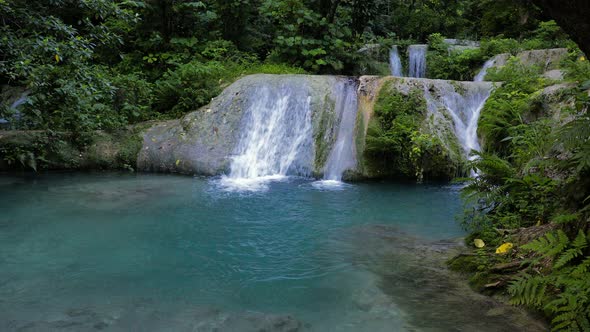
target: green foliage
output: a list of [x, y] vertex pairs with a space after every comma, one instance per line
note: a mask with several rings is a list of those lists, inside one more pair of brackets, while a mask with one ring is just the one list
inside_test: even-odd
[[582, 84], [586, 83], [586, 87], [589, 83], [585, 81], [590, 77], [590, 61], [582, 54], [578, 51], [574, 51], [570, 56], [569, 59], [565, 60], [565, 63], [563, 64], [566, 75], [565, 75], [568, 80]]
[[[533, 104], [534, 93], [546, 86], [547, 82], [540, 76], [541, 70], [537, 68], [522, 65], [516, 57], [508, 60], [507, 64], [499, 69], [491, 68], [486, 78], [496, 81], [502, 81], [502, 85], [494, 90], [485, 105], [479, 123], [478, 132], [484, 143], [484, 150], [493, 151], [503, 157], [510, 156], [511, 150], [515, 145], [532, 143], [537, 144], [543, 144], [542, 132], [547, 131], [541, 125], [536, 129], [542, 133], [529, 131], [527, 125], [522, 118], [530, 111]], [[534, 138], [541, 138], [539, 141]], [[535, 137], [526, 136], [531, 135]]]
[[177, 117], [187, 112], [196, 110], [200, 107], [209, 103], [211, 99], [219, 94], [223, 88], [241, 76], [255, 73], [278, 74], [300, 74], [305, 72], [301, 69], [279, 64], [265, 64], [251, 63], [239, 64], [231, 62], [208, 61], [208, 62], [193, 61], [179, 66], [174, 70], [169, 70], [155, 85], [156, 98], [154, 107], [157, 112], [164, 113], [169, 117]]
[[343, 21], [335, 21], [330, 16], [326, 17], [320, 12], [315, 11], [303, 1], [283, 0], [285, 1], [265, 1], [261, 7], [261, 11], [269, 21], [280, 28], [275, 32], [275, 47], [270, 56], [271, 61], [290, 63], [314, 72], [337, 72], [343, 69], [346, 62], [352, 63], [353, 48], [351, 43], [352, 31]]
[[[423, 41], [431, 34], [432, 77], [469, 79], [482, 61], [484, 53], [474, 50], [442, 57], [446, 50], [436, 32], [454, 36], [495, 35], [490, 31], [481, 30], [476, 18], [489, 11], [492, 2], [459, 1], [452, 4], [430, 1], [406, 3], [379, 0], [363, 1], [226, 0], [220, 1], [163, 0], [125, 1], [26, 1], [7, 0], [0, 3], [1, 24], [0, 52], [3, 60], [0, 64], [0, 83], [31, 89], [30, 98], [23, 108], [22, 121], [12, 125], [25, 129], [46, 129], [82, 132], [100, 129], [112, 130], [147, 119], [178, 116], [204, 105], [225, 86], [243, 74], [261, 72], [279, 73], [292, 72], [363, 74], [369, 73], [384, 74], [388, 71], [382, 62], [387, 56], [387, 47], [380, 49], [374, 58], [357, 51], [375, 44], [390, 46], [395, 39], [400, 44]], [[520, 4], [512, 4], [505, 2], [505, 11], [520, 14], [501, 17], [538, 39], [563, 40], [563, 34], [553, 22], [543, 23], [535, 30], [528, 25], [537, 23], [535, 10], [528, 10]], [[527, 14], [531, 21], [524, 25], [516, 23]], [[423, 137], [415, 137], [417, 141], [428, 141]]]
[[78, 142], [85, 139], [84, 137], [76, 137], [76, 135], [69, 135], [48, 130], [49, 131], [41, 131], [29, 132], [14, 136], [13, 138], [5, 138], [0, 146], [0, 156], [2, 156], [3, 161], [7, 163], [9, 167], [36, 171], [40, 169], [52, 168], [57, 165], [64, 167], [74, 167], [78, 166], [79, 158], [79, 154], [78, 150], [74, 150], [72, 142]]
[[389, 174], [398, 174], [411, 178], [417, 177], [420, 168], [418, 161], [423, 153], [424, 141], [419, 129], [426, 112], [426, 103], [420, 90], [413, 90], [407, 95], [391, 90], [391, 82], [387, 82], [379, 95], [374, 108], [376, 119], [370, 125], [366, 140], [367, 144], [365, 152], [370, 162]]
[[428, 37], [429, 50], [427, 54], [427, 77], [440, 79], [444, 79], [464, 81], [471, 81], [480, 68], [484, 58], [480, 49], [453, 50], [450, 46], [444, 42], [444, 37], [439, 34], [433, 34]]
[[[523, 38], [507, 38], [503, 35], [483, 39], [479, 48], [469, 49], [455, 48], [444, 42], [444, 37], [439, 33], [435, 33], [428, 36], [429, 51], [427, 57], [428, 64], [427, 69], [427, 77], [441, 79], [464, 80], [471, 80], [480, 69], [484, 61], [499, 54], [507, 53], [513, 55], [526, 50], [545, 49], [563, 47], [577, 51], [577, 47], [554, 21], [540, 22], [538, 28]], [[499, 75], [494, 77], [490, 75], [487, 80], [504, 81]], [[507, 75], [515, 76], [513, 73], [506, 71]]]
[[512, 38], [496, 37], [498, 38], [486, 38], [481, 41], [481, 51], [485, 56], [490, 57], [500, 54], [506, 53], [514, 55], [523, 50], [520, 41]]
[[114, 101], [113, 106], [117, 113], [125, 117], [125, 122], [134, 123], [141, 121], [148, 120], [155, 117], [152, 111], [152, 106], [154, 98], [154, 85], [137, 74], [119, 74], [112, 77], [112, 84], [115, 89], [114, 94]]
[[216, 96], [220, 92], [221, 88], [219, 82], [223, 74], [225, 69], [221, 63], [212, 61], [206, 63], [202, 63], [198, 61], [195, 61], [179, 66], [175, 71], [169, 70], [156, 85], [157, 101], [155, 108], [162, 113], [169, 112], [174, 116], [180, 115], [188, 111], [192, 111], [208, 103], [212, 97]]
[[580, 229], [572, 241], [563, 230], [557, 230], [531, 242], [522, 248], [536, 253], [540, 259], [549, 259], [554, 261], [551, 270], [541, 274], [533, 274], [534, 270], [514, 280], [508, 288], [513, 303], [536, 307], [547, 311], [552, 317], [553, 330], [587, 330], [590, 325], [590, 252], [587, 250], [590, 242], [590, 235]]
[[[492, 94], [485, 106], [480, 121], [479, 132], [484, 142], [484, 150], [471, 165], [480, 172], [478, 177], [470, 180], [463, 193], [470, 199], [463, 218], [464, 226], [488, 243], [498, 244], [506, 234], [515, 233], [534, 234], [545, 227], [552, 230], [542, 236], [524, 237], [528, 242], [517, 249], [519, 257], [526, 257], [521, 269], [507, 288], [514, 304], [525, 305], [541, 310], [551, 319], [554, 330], [578, 331], [590, 329], [590, 290], [589, 211], [590, 183], [587, 179], [590, 171], [590, 121], [588, 115], [589, 100], [586, 83], [590, 78], [590, 72], [586, 71], [586, 60], [581, 58], [577, 50], [573, 50], [571, 57], [561, 65], [567, 74], [566, 79], [578, 86], [554, 95], [550, 101], [543, 97], [542, 90], [551, 83], [542, 77], [542, 69], [533, 67], [525, 67], [512, 57], [501, 70], [490, 70], [487, 78], [503, 82]], [[548, 46], [558, 46], [563, 36], [552, 22], [540, 26], [535, 33], [541, 39], [556, 38], [556, 43]], [[562, 114], [568, 114], [569, 118], [557, 117], [549, 112], [556, 104]]]
[[527, 244], [522, 247], [524, 249], [532, 250], [540, 254], [550, 258], [554, 258], [558, 254], [562, 252], [569, 245], [569, 240], [566, 234], [561, 230], [559, 230], [555, 233], [549, 233], [542, 237], [531, 242]]

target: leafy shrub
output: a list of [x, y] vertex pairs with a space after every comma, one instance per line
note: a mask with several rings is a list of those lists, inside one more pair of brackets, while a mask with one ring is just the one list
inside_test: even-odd
[[472, 80], [481, 67], [484, 60], [480, 49], [453, 50], [449, 45], [444, 42], [444, 37], [439, 34], [431, 34], [428, 39], [429, 49], [427, 56], [427, 77], [441, 79], [468, 81]]
[[225, 72], [225, 67], [220, 62], [212, 61], [205, 63], [198, 61], [193, 61], [186, 64], [180, 65], [177, 69], [166, 72], [161, 80], [156, 83], [156, 100], [155, 109], [162, 113], [167, 113], [171, 116], [178, 116], [189, 111], [193, 111], [206, 104], [221, 91], [219, 81], [223, 76]]
[[153, 90], [153, 84], [144, 79], [138, 74], [118, 74], [112, 78], [112, 83], [115, 88], [114, 102], [113, 106], [118, 113], [125, 117], [126, 122], [130, 123], [134, 123], [151, 119], [156, 117], [152, 109], [152, 104], [154, 99]]
[[[556, 96], [563, 103], [574, 104], [570, 117], [565, 124], [540, 112], [544, 101], [538, 98], [541, 90], [550, 83], [542, 77], [540, 68], [522, 66], [516, 58], [511, 58], [503, 69], [491, 69], [488, 77], [504, 82], [494, 92], [486, 104], [480, 120], [480, 134], [483, 138], [485, 151], [472, 163], [472, 167], [479, 170], [479, 177], [469, 180], [463, 194], [471, 199], [463, 217], [464, 226], [486, 242], [497, 244], [508, 234], [520, 233], [531, 234], [549, 229], [545, 235], [517, 237], [530, 242], [519, 247], [517, 257], [522, 260], [521, 269], [507, 287], [514, 304], [525, 305], [541, 310], [551, 319], [554, 330], [577, 331], [590, 329], [590, 253], [589, 249], [590, 185], [590, 121], [588, 115], [589, 98], [587, 91], [590, 72], [586, 70], [587, 64], [574, 49], [571, 58], [563, 63], [567, 78], [578, 86]], [[551, 23], [536, 34], [557, 37]], [[562, 106], [561, 111], [573, 106]]]
[[522, 65], [518, 59], [514, 57], [509, 59], [507, 64], [499, 69], [491, 68], [486, 76], [493, 81], [502, 81], [502, 85], [494, 90], [485, 105], [479, 123], [478, 132], [484, 143], [484, 151], [493, 151], [503, 157], [510, 155], [509, 146], [514, 141], [511, 135], [515, 127], [524, 124], [522, 117], [525, 112], [529, 110], [532, 102], [533, 94], [545, 86], [546, 80], [540, 77], [541, 69]]

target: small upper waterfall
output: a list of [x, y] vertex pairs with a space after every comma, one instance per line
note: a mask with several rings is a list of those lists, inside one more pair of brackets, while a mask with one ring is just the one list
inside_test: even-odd
[[423, 78], [426, 77], [426, 57], [428, 45], [411, 45], [408, 50], [409, 54], [409, 71], [408, 73], [409, 77]]
[[11, 121], [9, 121], [9, 119], [0, 118], [0, 124], [3, 125], [7, 124], [12, 121], [13, 120], [18, 120], [21, 118], [21, 113], [18, 108], [29, 100], [29, 97], [30, 91], [26, 91], [21, 94], [19, 98], [14, 101], [10, 106], [9, 109], [13, 111], [13, 113], [11, 117]]
[[391, 75], [393, 76], [402, 77], [404, 76], [403, 71], [403, 69], [397, 45], [395, 45], [391, 48], [390, 53], [390, 65]]
[[252, 101], [245, 111], [241, 127], [241, 135], [231, 165], [230, 175], [224, 178], [224, 182], [231, 182], [242, 189], [258, 189], [262, 181], [279, 178], [289, 175], [301, 175], [306, 176], [310, 174], [313, 166], [313, 152], [311, 98], [307, 87], [302, 84], [284, 84], [278, 86], [262, 85], [253, 89], [249, 94]]
[[491, 59], [487, 61], [486, 61], [479, 73], [474, 77], [474, 81], [476, 82], [480, 82], [484, 81], [485, 77], [487, 74], [488, 69], [495, 65], [496, 61], [496, 59], [495, 57]]
[[354, 138], [354, 133], [356, 122], [356, 117], [358, 108], [357, 89], [355, 82], [343, 82], [337, 87], [336, 98], [336, 111], [339, 117], [339, 122], [336, 140], [333, 146], [327, 161], [324, 172], [324, 180], [341, 181], [344, 171], [355, 168], [356, 164], [356, 152]]

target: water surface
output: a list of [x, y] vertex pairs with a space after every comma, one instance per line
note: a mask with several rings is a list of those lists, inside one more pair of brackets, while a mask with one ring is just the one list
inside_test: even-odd
[[[421, 305], [403, 292], [408, 284], [386, 281], [399, 272], [400, 281], [411, 272], [405, 264], [416, 241], [428, 243], [463, 235], [454, 218], [460, 207], [457, 187], [424, 185], [362, 184], [340, 186], [322, 185], [308, 180], [289, 178], [270, 183], [265, 190], [258, 192], [227, 192], [218, 180], [164, 175], [134, 175], [113, 173], [79, 174], [64, 173], [23, 177], [0, 177], [0, 330], [46, 331], [51, 330], [225, 331], [290, 330], [335, 331], [416, 331], [433, 329], [420, 327], [421, 311], [411, 309]], [[439, 308], [440, 315], [458, 315], [452, 308]], [[385, 247], [388, 255], [378, 253]], [[396, 258], [403, 251], [405, 256]]]

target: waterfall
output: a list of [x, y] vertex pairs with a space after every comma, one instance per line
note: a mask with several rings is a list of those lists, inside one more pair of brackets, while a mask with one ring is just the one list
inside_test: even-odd
[[9, 122], [9, 119], [0, 118], [0, 125], [6, 125], [10, 123], [11, 121], [16, 120], [18, 121], [21, 117], [21, 113], [18, 109], [19, 107], [27, 102], [29, 98], [30, 91], [26, 91], [21, 94], [19, 98], [14, 101], [10, 106], [9, 108], [13, 113], [11, 117], [10, 116], [11, 120]]
[[426, 55], [428, 47], [427, 45], [410, 45], [409, 48], [409, 77], [424, 78], [426, 75]]
[[464, 85], [465, 91], [460, 94], [451, 83], [440, 81], [436, 86], [435, 91], [439, 98], [434, 98], [429, 90], [433, 89], [425, 85], [425, 97], [427, 101], [429, 112], [432, 114], [437, 114], [441, 118], [447, 118], [442, 114], [440, 114], [440, 109], [445, 109], [452, 119], [454, 132], [465, 156], [471, 160], [474, 158], [470, 156], [471, 150], [480, 151], [480, 146], [477, 134], [478, 121], [483, 108], [492, 91], [492, 85], [488, 83], [473, 83]]
[[296, 175], [307, 176], [311, 174], [314, 159], [313, 152], [311, 98], [307, 87], [303, 84], [290, 84], [284, 83], [278, 86], [263, 85], [252, 89], [248, 94], [251, 101], [244, 114], [241, 126], [241, 134], [230, 167], [230, 174], [222, 179], [223, 184], [233, 189], [248, 190], [259, 190], [265, 187], [264, 183], [269, 180], [284, 178], [288, 175]]
[[25, 92], [16, 100], [11, 104], [10, 108], [15, 110], [20, 106], [27, 102], [28, 100], [28, 98], [29, 92]]
[[403, 77], [403, 69], [397, 45], [395, 45], [391, 48], [390, 53], [390, 64], [391, 74], [392, 76]]
[[[465, 156], [472, 160], [469, 156], [472, 150], [480, 151], [480, 146], [477, 134], [478, 121], [482, 110], [491, 93], [492, 87], [490, 84], [483, 84], [479, 83], [468, 86], [463, 94], [458, 93], [451, 84], [441, 84], [440, 88], [440, 106], [447, 110], [453, 121], [454, 125], [454, 131], [456, 136]], [[429, 101], [429, 109], [438, 108], [435, 104], [433, 107], [433, 100], [428, 91], [426, 91], [427, 100]]]
[[476, 82], [480, 82], [484, 81], [485, 77], [487, 74], [488, 69], [495, 65], [496, 61], [496, 59], [495, 57], [491, 59], [487, 61], [486, 61], [479, 73], [474, 77], [474, 81]]
[[358, 108], [357, 89], [355, 82], [343, 82], [337, 87], [336, 98], [336, 111], [339, 116], [339, 122], [336, 140], [330, 153], [324, 172], [324, 180], [341, 181], [343, 173], [347, 170], [355, 168], [356, 164], [356, 152], [354, 138], [354, 133], [356, 122], [356, 117]]

